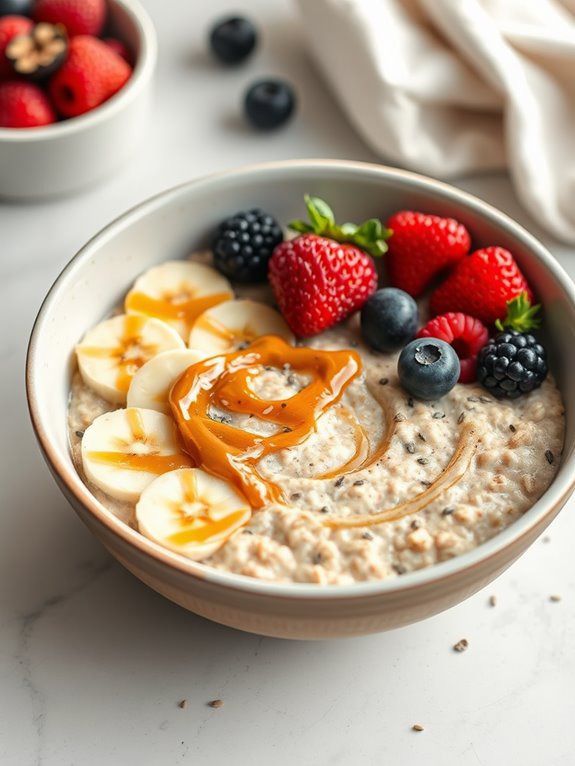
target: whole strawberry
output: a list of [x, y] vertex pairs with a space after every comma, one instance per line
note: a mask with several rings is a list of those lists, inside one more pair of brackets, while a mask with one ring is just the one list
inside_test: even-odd
[[392, 285], [407, 292], [414, 297], [419, 297], [437, 275], [453, 266], [468, 253], [471, 241], [468, 231], [462, 224], [451, 218], [445, 218], [420, 212], [408, 211], [400, 211], [389, 218], [386, 225], [393, 232], [389, 242], [389, 251], [386, 259], [389, 278]]
[[70, 40], [67, 59], [50, 80], [48, 86], [50, 96], [58, 112], [65, 117], [74, 117], [94, 109], [115, 94], [128, 81], [132, 70], [129, 64], [115, 51], [100, 39], [87, 35], [78, 35]]
[[38, 22], [42, 21], [54, 24], [61, 24], [65, 27], [69, 37], [77, 35], [89, 35], [98, 36], [102, 31], [106, 18], [106, 0], [37, 0], [33, 13], [34, 20]]
[[44, 91], [33, 83], [22, 81], [9, 81], [0, 83], [0, 127], [11, 128], [31, 128], [50, 124], [56, 121], [56, 115]]
[[451, 311], [461, 311], [480, 319], [485, 325], [490, 325], [507, 316], [508, 302], [522, 293], [526, 293], [528, 300], [532, 304], [533, 295], [527, 282], [510, 252], [502, 247], [488, 247], [476, 251], [461, 260], [447, 278], [432, 294], [430, 300], [430, 310], [432, 314], [441, 314]]
[[9, 42], [16, 36], [28, 34], [32, 30], [33, 24], [32, 20], [26, 17], [18, 15], [8, 15], [0, 17], [0, 80], [10, 77], [14, 75], [11, 62], [5, 57], [5, 50]]
[[331, 208], [319, 198], [306, 195], [305, 199], [311, 223], [296, 220], [288, 225], [301, 235], [276, 246], [269, 263], [269, 278], [278, 306], [292, 330], [299, 338], [314, 335], [341, 321], [360, 308], [377, 287], [377, 274], [371, 255], [382, 255], [387, 249], [385, 239], [388, 234], [377, 219], [371, 219], [360, 226], [353, 224], [336, 225]]

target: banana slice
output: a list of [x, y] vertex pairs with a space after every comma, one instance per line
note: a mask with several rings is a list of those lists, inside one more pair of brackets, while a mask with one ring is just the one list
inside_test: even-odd
[[160, 320], [136, 315], [119, 315], [99, 324], [88, 332], [76, 347], [76, 352], [80, 373], [85, 384], [107, 401], [116, 404], [125, 404], [127, 392], [135, 372], [154, 356], [164, 351], [185, 348], [184, 343], [176, 331]]
[[141, 314], [158, 318], [172, 326], [186, 342], [191, 328], [197, 317], [207, 309], [233, 297], [233, 290], [228, 280], [211, 267], [200, 263], [188, 261], [167, 261], [158, 266], [151, 268], [137, 279], [125, 300], [125, 312], [131, 314]]
[[127, 406], [151, 409], [168, 414], [170, 413], [168, 394], [173, 384], [182, 373], [189, 367], [207, 356], [206, 352], [190, 349], [180, 349], [163, 352], [154, 357], [140, 368], [133, 377], [127, 395]]
[[227, 301], [209, 309], [199, 316], [193, 326], [188, 341], [190, 348], [204, 350], [212, 355], [234, 351], [264, 335], [276, 335], [290, 343], [294, 343], [294, 338], [282, 316], [275, 310], [267, 305], [247, 299]]
[[227, 483], [197, 468], [191, 468], [173, 471], [157, 478], [144, 490], [136, 506], [136, 519], [141, 533], [164, 546], [195, 560], [201, 560], [211, 555], [236, 531], [250, 520], [252, 511], [246, 500]]
[[125, 502], [136, 502], [144, 489], [159, 475], [194, 464], [190, 457], [181, 452], [176, 426], [171, 418], [154, 410], [128, 408], [106, 413], [96, 418], [86, 430], [82, 439], [81, 450], [83, 467], [87, 478], [108, 495]]

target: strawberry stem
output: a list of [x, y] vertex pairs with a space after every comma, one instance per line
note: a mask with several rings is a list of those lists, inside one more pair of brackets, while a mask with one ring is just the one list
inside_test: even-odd
[[297, 233], [312, 233], [332, 239], [342, 243], [353, 244], [375, 257], [383, 255], [388, 249], [386, 240], [391, 236], [392, 231], [384, 227], [378, 219], [372, 218], [359, 225], [351, 223], [337, 224], [332, 209], [325, 201], [317, 197], [308, 194], [304, 196], [309, 218], [309, 223], [302, 220], [294, 220], [287, 225]]
[[523, 292], [507, 302], [507, 314], [504, 320], [497, 319], [495, 323], [496, 328], [501, 331], [507, 328], [515, 330], [519, 332], [527, 332], [532, 329], [538, 329], [541, 325], [541, 318], [535, 315], [541, 310], [541, 304], [531, 305], [527, 292]]

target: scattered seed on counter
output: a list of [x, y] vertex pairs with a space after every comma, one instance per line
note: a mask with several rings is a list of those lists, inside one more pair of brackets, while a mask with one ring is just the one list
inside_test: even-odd
[[208, 706], [212, 708], [217, 709], [222, 708], [224, 704], [223, 700], [219, 699], [213, 699], [207, 703]]
[[552, 602], [560, 602], [562, 597], [558, 594], [552, 594], [551, 596], [550, 594], [549, 600]]
[[424, 729], [423, 725], [417, 723], [412, 725], [412, 730], [417, 732], [421, 732], [425, 730]]
[[495, 595], [491, 595], [489, 598], [488, 602], [491, 607], [495, 607], [497, 603], [497, 599]]
[[545, 452], [545, 457], [547, 461], [549, 464], [553, 464], [554, 460], [554, 455], [552, 451], [548, 449]]
[[469, 643], [467, 639], [463, 638], [453, 645], [453, 650], [459, 653], [466, 651], [468, 649]]
[[547, 543], [551, 542], [551, 540], [550, 536], [544, 536], [540, 542]]
[[178, 707], [181, 709], [185, 709], [187, 705], [187, 700], [185, 699], [183, 699], [178, 702]]

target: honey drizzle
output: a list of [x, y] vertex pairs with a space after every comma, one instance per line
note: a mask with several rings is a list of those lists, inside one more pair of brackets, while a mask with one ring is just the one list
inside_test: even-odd
[[179, 546], [183, 546], [190, 543], [202, 543], [213, 538], [227, 536], [228, 531], [239, 525], [244, 520], [247, 510], [244, 509], [231, 513], [218, 520], [214, 520], [208, 517], [200, 516], [196, 517], [193, 521], [189, 520], [190, 527], [174, 533], [168, 537], [168, 541], [174, 545]]
[[[282, 502], [282, 491], [277, 485], [264, 479], [257, 471], [255, 465], [261, 458], [276, 451], [302, 443], [316, 426], [316, 421], [327, 408], [340, 400], [346, 388], [361, 372], [360, 356], [352, 350], [326, 351], [303, 347], [294, 348], [278, 337], [265, 336], [253, 342], [249, 349], [222, 355], [198, 362], [186, 370], [173, 386], [169, 396], [170, 405], [187, 451], [198, 465], [207, 471], [228, 481], [243, 493], [253, 508], [261, 508], [267, 504]], [[286, 401], [261, 399], [250, 388], [251, 379], [261, 365], [281, 368], [287, 363], [294, 372], [307, 372], [312, 379], [307, 386]], [[208, 413], [213, 406], [258, 417], [263, 420], [281, 425], [283, 429], [269, 436], [254, 434], [210, 418]]]
[[344, 518], [336, 518], [323, 520], [323, 524], [331, 528], [347, 528], [368, 526], [396, 520], [422, 509], [437, 498], [440, 494], [455, 485], [469, 469], [471, 462], [480, 441], [474, 426], [468, 425], [462, 428], [459, 441], [451, 460], [435, 482], [415, 497], [378, 513], [360, 515]]
[[121, 469], [136, 471], [149, 472], [158, 475], [177, 469], [189, 467], [193, 467], [193, 461], [185, 454], [171, 454], [167, 455], [151, 454], [140, 454], [106, 451], [93, 451], [87, 453], [87, 457], [93, 461], [115, 466]]
[[132, 290], [127, 295], [125, 301], [125, 311], [161, 319], [165, 321], [184, 321], [189, 331], [196, 320], [203, 312], [223, 302], [232, 299], [233, 295], [229, 292], [215, 293], [199, 297], [191, 297], [186, 300], [177, 300], [175, 296], [158, 299], [143, 293]]

